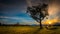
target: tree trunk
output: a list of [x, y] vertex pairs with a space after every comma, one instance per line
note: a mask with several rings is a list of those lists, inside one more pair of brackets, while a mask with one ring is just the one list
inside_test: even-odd
[[42, 27], [41, 18], [40, 20], [40, 29], [44, 28]]

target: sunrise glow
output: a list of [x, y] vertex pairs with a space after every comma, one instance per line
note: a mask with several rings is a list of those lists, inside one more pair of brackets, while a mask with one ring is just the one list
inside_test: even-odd
[[52, 20], [47, 20], [42, 23], [44, 24], [48, 24], [46, 25], [50, 24], [54, 24], [58, 22], [58, 20], [56, 19], [50, 19]]
[[51, 24], [51, 22], [48, 23]]

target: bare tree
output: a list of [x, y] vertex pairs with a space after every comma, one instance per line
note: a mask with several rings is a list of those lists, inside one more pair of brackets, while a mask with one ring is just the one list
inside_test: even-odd
[[41, 22], [48, 14], [48, 10], [47, 12], [48, 8], [48, 5], [47, 4], [43, 4], [41, 5], [29, 7], [27, 7], [27, 13], [29, 13], [31, 17], [35, 20], [40, 23], [40, 28], [42, 28], [42, 23]]

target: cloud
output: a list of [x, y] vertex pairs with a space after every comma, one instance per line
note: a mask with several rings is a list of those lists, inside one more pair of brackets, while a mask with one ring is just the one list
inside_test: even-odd
[[12, 13], [19, 12], [25, 12], [26, 10], [26, 4], [25, 0], [1, 0], [0, 3], [0, 13], [11, 13], [14, 12]]
[[[7, 17], [7, 16], [0, 16], [0, 18], [3, 18], [3, 21], [7, 22], [6, 21], [9, 21], [9, 19], [13, 19], [16, 20], [21, 23], [20, 24], [28, 24], [28, 25], [32, 25], [32, 24], [39, 24], [37, 22], [35, 22], [35, 20], [32, 20], [32, 18], [29, 18], [28, 19], [23, 17]], [[6, 20], [4, 18], [6, 18]], [[8, 19], [8, 20], [7, 19]], [[15, 22], [15, 21], [14, 22]]]
[[0, 16], [0, 18], [4, 18], [13, 19], [19, 20], [20, 19], [25, 19], [22, 17], [10, 17], [4, 16]]

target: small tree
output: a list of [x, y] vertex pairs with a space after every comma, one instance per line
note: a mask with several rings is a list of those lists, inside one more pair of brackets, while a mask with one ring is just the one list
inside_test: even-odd
[[0, 24], [1, 26], [1, 21]]
[[41, 22], [44, 18], [45, 17], [48, 15], [48, 10], [47, 12], [48, 5], [46, 4], [41, 5], [43, 6], [38, 5], [38, 6], [27, 7], [27, 13], [29, 13], [31, 17], [35, 20], [40, 23], [40, 28], [42, 28], [42, 23]]
[[19, 22], [18, 22], [14, 25], [19, 25]]

